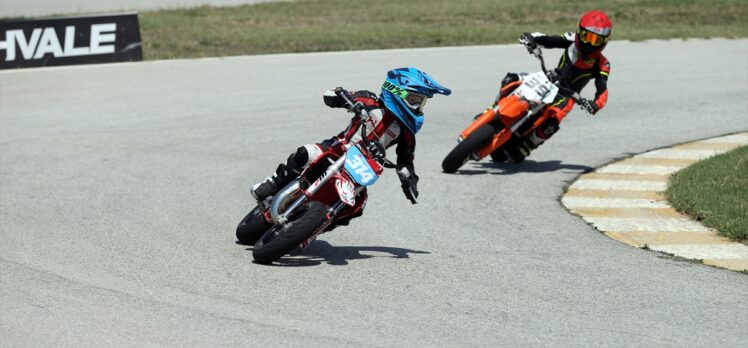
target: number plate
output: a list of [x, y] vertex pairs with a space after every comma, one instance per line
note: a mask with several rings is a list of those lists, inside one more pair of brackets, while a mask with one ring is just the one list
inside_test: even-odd
[[543, 72], [534, 73], [522, 76], [523, 83], [519, 89], [518, 93], [523, 96], [526, 100], [538, 103], [549, 104], [553, 102], [558, 91], [558, 87], [549, 81]]
[[346, 170], [353, 179], [359, 184], [365, 186], [369, 186], [373, 184], [377, 181], [378, 177], [377, 173], [374, 170], [369, 164], [365, 156], [355, 147], [351, 147], [346, 154], [345, 167]]

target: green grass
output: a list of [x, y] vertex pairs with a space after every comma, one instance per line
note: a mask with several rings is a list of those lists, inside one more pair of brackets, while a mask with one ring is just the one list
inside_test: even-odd
[[203, 7], [140, 13], [141, 30], [145, 59], [158, 59], [279, 53], [443, 46], [478, 45], [516, 42], [520, 32], [539, 31], [553, 34], [574, 30], [580, 14], [589, 9], [601, 9], [607, 12], [614, 22], [613, 38], [636, 40], [668, 38], [748, 37], [748, 2], [741, 0], [622, 0], [615, 1], [521, 0], [411, 0], [407, 1], [363, 0], [299, 0], [291, 2], [279, 2], [233, 7]]
[[696, 163], [677, 173], [671, 177], [670, 184], [666, 193], [668, 199], [676, 209], [693, 217], [706, 226], [717, 229], [722, 234], [734, 240], [746, 242], [748, 238], [748, 145], [730, 152]]

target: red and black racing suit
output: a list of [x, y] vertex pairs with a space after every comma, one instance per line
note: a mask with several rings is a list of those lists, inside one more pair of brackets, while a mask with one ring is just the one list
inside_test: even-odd
[[[564, 52], [556, 69], [561, 86], [579, 92], [585, 87], [590, 80], [595, 80], [596, 93], [594, 101], [595, 113], [604, 107], [608, 98], [607, 81], [610, 71], [610, 62], [600, 51], [589, 56], [583, 56], [575, 44], [575, 33], [568, 32], [563, 35], [553, 36], [548, 36], [541, 34], [534, 34], [533, 42], [545, 48], [565, 48]], [[514, 148], [507, 151], [515, 162], [521, 162], [529, 152], [547, 140], [558, 131], [560, 123], [572, 108], [575, 101], [564, 93], [560, 92], [553, 104], [546, 109], [550, 117], [523, 139], [519, 139], [513, 142], [520, 149]], [[502, 87], [519, 79], [517, 74], [509, 73], [502, 81]]]
[[[415, 135], [404, 126], [397, 117], [388, 110], [374, 93], [364, 90], [360, 91], [349, 92], [353, 98], [354, 103], [361, 102], [364, 106], [364, 110], [371, 116], [366, 125], [369, 140], [377, 139], [386, 148], [397, 145], [396, 151], [398, 167], [408, 167], [412, 173], [415, 147]], [[342, 131], [338, 135], [315, 144], [307, 144], [298, 148], [296, 152], [289, 157], [286, 166], [290, 173], [284, 177], [284, 181], [289, 182], [299, 175], [303, 169], [321, 154], [330, 150], [342, 155], [345, 149], [344, 142], [355, 142], [360, 140], [361, 135], [358, 131], [362, 121], [359, 117], [353, 117], [346, 129]], [[327, 105], [334, 108], [344, 107], [343, 101], [336, 97], [325, 96], [324, 100]]]
[[[367, 126], [369, 140], [378, 140], [386, 149], [396, 145], [397, 167], [408, 167], [413, 173], [413, 162], [416, 143], [415, 136], [394, 114], [390, 112], [373, 92], [363, 90], [350, 92], [354, 103], [360, 102], [364, 105], [364, 109], [370, 116]], [[331, 148], [342, 153], [343, 149], [340, 142], [350, 138], [349, 142], [357, 142], [360, 138], [359, 127], [362, 121], [359, 117], [353, 117], [347, 128], [336, 136], [314, 145], [321, 147], [322, 151]], [[331, 107], [343, 107], [342, 101], [336, 98], [325, 97], [325, 103]], [[311, 161], [317, 156], [309, 156]]]

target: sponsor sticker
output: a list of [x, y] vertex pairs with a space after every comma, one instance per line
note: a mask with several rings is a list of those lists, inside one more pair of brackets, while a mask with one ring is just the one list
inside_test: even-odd
[[335, 182], [335, 186], [338, 193], [340, 197], [342, 202], [352, 207], [355, 203], [355, 192], [354, 194], [355, 187], [350, 181], [343, 178], [338, 178]]

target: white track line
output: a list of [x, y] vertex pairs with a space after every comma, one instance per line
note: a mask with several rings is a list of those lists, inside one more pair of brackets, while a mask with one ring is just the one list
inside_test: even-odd
[[643, 231], [664, 232], [710, 232], [711, 230], [696, 222], [684, 217], [678, 218], [630, 218], [608, 217], [583, 217], [583, 219], [593, 224], [600, 230], [611, 232], [639, 232]]
[[599, 190], [625, 190], [648, 191], [665, 191], [667, 188], [667, 183], [664, 181], [644, 181], [622, 180], [609, 180], [587, 179], [579, 179], [569, 188], [576, 189]]
[[702, 160], [724, 152], [725, 151], [710, 149], [661, 149], [633, 156], [640, 158], [648, 158], [671, 159], [683, 159]]
[[632, 165], [612, 164], [596, 170], [596, 172], [601, 173], [631, 174], [672, 174], [684, 168], [684, 166], [671, 166], [649, 165]]
[[686, 258], [691, 259], [748, 259], [748, 246], [738, 243], [731, 243], [727, 244], [668, 244], [649, 246], [650, 249], [669, 253]]
[[699, 141], [705, 143], [726, 143], [733, 144], [744, 145], [748, 144], [748, 134], [740, 133], [742, 134], [735, 134], [722, 137], [715, 138]]
[[665, 201], [657, 201], [646, 199], [609, 198], [576, 197], [572, 196], [566, 196], [562, 198], [562, 202], [568, 209], [595, 208], [668, 208], [671, 206]]

